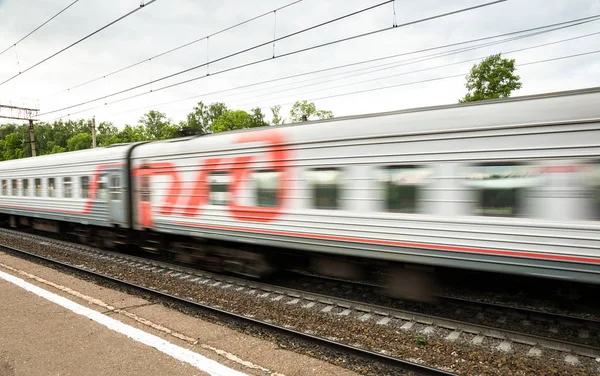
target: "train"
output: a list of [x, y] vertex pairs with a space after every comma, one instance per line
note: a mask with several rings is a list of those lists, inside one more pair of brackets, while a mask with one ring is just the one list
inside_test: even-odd
[[0, 218], [6, 226], [77, 236], [81, 242], [107, 248], [134, 246], [144, 252], [167, 254], [186, 263], [253, 278], [263, 278], [278, 270], [302, 267], [330, 277], [359, 279], [378, 274], [390, 291], [413, 296], [428, 291], [438, 269], [516, 275], [600, 285], [600, 87], [336, 118], [155, 141], [132, 143], [0, 162]]

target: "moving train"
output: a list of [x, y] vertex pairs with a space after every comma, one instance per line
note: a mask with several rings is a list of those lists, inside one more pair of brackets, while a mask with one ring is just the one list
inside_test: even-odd
[[84, 243], [111, 248], [130, 244], [148, 252], [173, 254], [177, 259], [215, 270], [260, 278], [283, 268], [306, 267], [325, 276], [360, 279], [379, 272], [389, 289], [405, 295], [425, 292], [438, 269], [469, 270], [567, 280], [600, 285], [600, 87], [479, 102], [421, 108], [149, 142], [114, 145], [108, 147], [0, 162], [0, 215], [7, 226], [76, 235]]

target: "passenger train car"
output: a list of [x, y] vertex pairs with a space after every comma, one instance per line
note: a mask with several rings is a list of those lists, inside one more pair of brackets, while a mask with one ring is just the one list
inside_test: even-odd
[[131, 243], [151, 252], [172, 252], [179, 258], [215, 269], [259, 277], [279, 267], [309, 266], [327, 275], [358, 278], [374, 270], [385, 271], [388, 287], [426, 286], [431, 272], [443, 268], [496, 272], [600, 284], [600, 87], [583, 90], [364, 115], [160, 141], [124, 145], [0, 162], [0, 213], [11, 227], [31, 227], [46, 231], [76, 233], [84, 241], [109, 246]]

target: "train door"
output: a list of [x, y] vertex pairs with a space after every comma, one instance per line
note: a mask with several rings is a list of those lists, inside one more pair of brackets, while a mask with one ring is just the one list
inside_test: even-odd
[[122, 169], [112, 171], [108, 171], [107, 175], [108, 181], [108, 195], [109, 217], [110, 222], [114, 224], [124, 225], [126, 218], [126, 199], [125, 195], [126, 189], [124, 185], [124, 174]]

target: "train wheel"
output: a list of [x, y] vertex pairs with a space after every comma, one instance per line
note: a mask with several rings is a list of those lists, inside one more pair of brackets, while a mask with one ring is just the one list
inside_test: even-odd
[[395, 298], [414, 300], [424, 302], [430, 302], [435, 301], [435, 288], [436, 286], [434, 273], [429, 270], [419, 269], [415, 269], [404, 267], [394, 267], [390, 269], [385, 278], [385, 291], [386, 295]]

